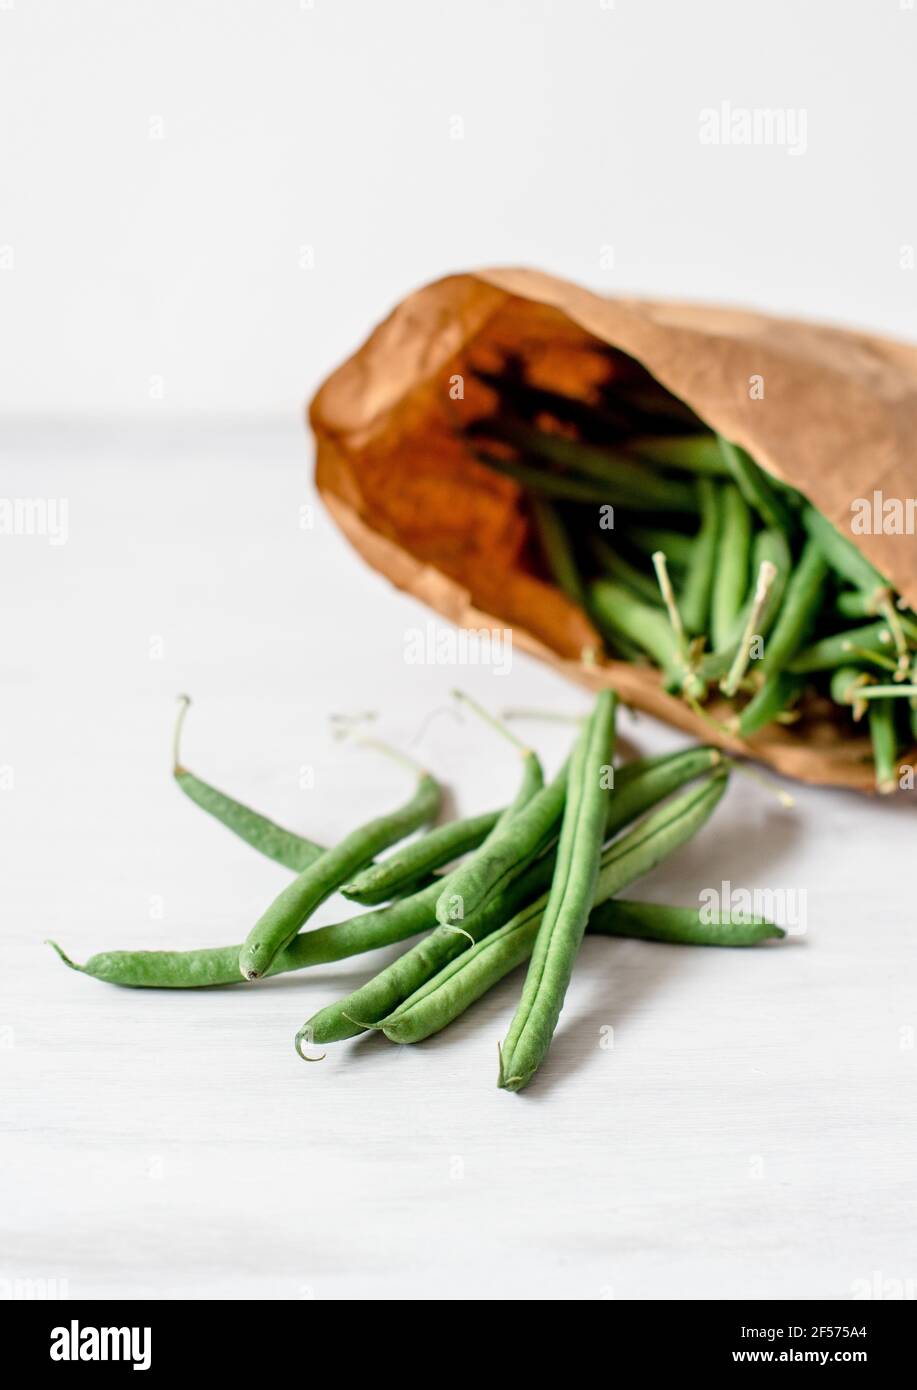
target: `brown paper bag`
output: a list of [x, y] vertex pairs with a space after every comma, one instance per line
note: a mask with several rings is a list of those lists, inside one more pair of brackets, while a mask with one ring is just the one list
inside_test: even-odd
[[[631, 356], [713, 428], [741, 444], [764, 467], [799, 489], [848, 536], [852, 502], [880, 488], [884, 496], [904, 499], [917, 489], [917, 348], [869, 335], [733, 309], [639, 300], [612, 300], [537, 271], [491, 270], [449, 277], [410, 295], [319, 389], [309, 415], [317, 440], [317, 486], [334, 519], [371, 565], [456, 624], [476, 628], [512, 628], [514, 642], [588, 687], [614, 686], [624, 700], [700, 738], [757, 757], [788, 775], [812, 782], [872, 790], [868, 743], [825, 701], [815, 701], [798, 725], [769, 727], [748, 743], [732, 739], [661, 688], [657, 671], [613, 661], [590, 667], [579, 654], [598, 640], [586, 616], [530, 565], [526, 519], [516, 484], [475, 462], [455, 427], [490, 408], [491, 396], [468, 372], [468, 365], [497, 367], [509, 352], [521, 357], [532, 380], [585, 399], [609, 370], [606, 344]], [[913, 606], [917, 606], [917, 545], [912, 535], [873, 534], [852, 538]]]

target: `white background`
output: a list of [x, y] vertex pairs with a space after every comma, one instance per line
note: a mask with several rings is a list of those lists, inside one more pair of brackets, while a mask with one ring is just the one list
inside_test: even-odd
[[[510, 979], [443, 1036], [412, 1050], [370, 1039], [335, 1046], [322, 1066], [304, 1067], [291, 1048], [298, 1024], [387, 958], [197, 996], [119, 991], [67, 972], [41, 943], [53, 935], [79, 960], [104, 947], [220, 944], [238, 940], [287, 876], [202, 816], [170, 784], [168, 743], [176, 693], [193, 691], [185, 758], [204, 776], [317, 839], [330, 839], [404, 794], [398, 771], [329, 737], [330, 713], [378, 709], [380, 729], [441, 773], [459, 810], [484, 809], [510, 794], [516, 769], [489, 733], [441, 712], [457, 679], [487, 702], [580, 712], [584, 696], [520, 656], [509, 674], [404, 665], [404, 633], [430, 616], [359, 563], [319, 507], [309, 530], [311, 452], [300, 418], [305, 399], [399, 297], [430, 277], [479, 264], [531, 263], [606, 290], [737, 301], [913, 335], [917, 190], [912, 174], [917, 10], [883, 2], [508, 4], [89, 3], [0, 0], [0, 388], [3, 497], [66, 497], [68, 541], [3, 536], [0, 732], [3, 943], [0, 1294], [40, 1285], [77, 1296], [573, 1298], [849, 1297], [917, 1278], [914, 1238], [915, 1045], [912, 901], [899, 866], [913, 862], [913, 807], [803, 789], [791, 814], [758, 785], [738, 779], [714, 823], [639, 891], [682, 903], [718, 882], [806, 891], [806, 937], [749, 954], [587, 941], [544, 1075], [520, 1098], [495, 1090], [496, 1055], [520, 982]], [[701, 145], [700, 111], [721, 104], [805, 111], [806, 150]], [[650, 720], [623, 724], [641, 752], [677, 742]], [[562, 730], [530, 726], [549, 763], [562, 756]]]

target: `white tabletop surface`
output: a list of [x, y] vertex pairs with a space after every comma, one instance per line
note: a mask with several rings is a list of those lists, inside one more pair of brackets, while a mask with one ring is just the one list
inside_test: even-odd
[[[184, 760], [200, 774], [290, 826], [327, 841], [404, 795], [404, 776], [377, 756], [331, 739], [330, 714], [378, 711], [377, 730], [440, 773], [459, 812], [488, 808], [511, 794], [514, 759], [489, 731], [445, 712], [456, 682], [494, 708], [517, 704], [578, 714], [588, 698], [533, 661], [516, 655], [510, 674], [404, 664], [405, 633], [431, 615], [363, 565], [318, 505], [309, 528], [311, 452], [299, 420], [264, 426], [78, 424], [7, 430], [4, 494], [69, 499], [67, 544], [14, 535], [0, 544], [0, 584], [5, 597], [0, 744], [3, 871], [1, 1288], [8, 1294], [31, 1280], [79, 1297], [580, 1299], [862, 1296], [885, 1281], [917, 1277], [914, 1175], [917, 1008], [912, 894], [914, 807], [801, 788], [791, 812], [758, 784], [737, 776], [714, 821], [635, 893], [685, 904], [719, 882], [806, 893], [807, 932], [783, 946], [730, 952], [604, 940], [585, 942], [550, 1056], [536, 1083], [520, 1097], [496, 1089], [496, 1052], [521, 985], [516, 974], [430, 1043], [402, 1049], [375, 1035], [330, 1047], [322, 1065], [305, 1066], [294, 1054], [292, 1036], [306, 1016], [368, 977], [393, 951], [251, 986], [193, 993], [120, 990], [66, 971], [42, 940], [54, 936], [79, 961], [101, 948], [211, 945], [237, 942], [288, 877], [190, 804], [171, 783], [169, 743], [177, 693], [193, 693]], [[649, 719], [623, 717], [622, 732], [641, 752], [675, 746], [679, 738]], [[550, 765], [560, 758], [569, 732], [546, 722], [526, 729]], [[336, 898], [317, 920], [344, 915]]]

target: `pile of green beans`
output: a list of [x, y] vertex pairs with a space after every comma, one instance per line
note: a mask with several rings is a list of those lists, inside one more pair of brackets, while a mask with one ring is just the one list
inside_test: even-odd
[[[374, 1028], [398, 1043], [416, 1042], [445, 1027], [514, 967], [533, 957], [519, 1008], [501, 1057], [500, 1085], [512, 1091], [528, 1084], [547, 1054], [584, 932], [677, 944], [750, 946], [783, 933], [764, 919], [708, 920], [696, 909], [618, 900], [616, 895], [688, 839], [709, 817], [725, 790], [729, 765], [718, 749], [703, 745], [614, 767], [616, 697], [608, 690], [599, 695], [568, 760], [546, 785], [537, 755], [466, 696], [461, 697], [513, 743], [521, 765], [518, 789], [509, 806], [427, 830], [378, 861], [375, 856], [421, 827], [435, 815], [441, 792], [435, 777], [414, 765], [416, 791], [404, 805], [365, 824], [328, 849], [282, 828], [187, 770], [179, 758], [178, 737], [189, 701], [183, 696], [175, 741], [174, 777], [183, 792], [241, 839], [297, 874], [241, 944], [185, 950], [107, 950], [78, 965], [55, 941], [50, 943], [67, 967], [103, 982], [138, 989], [252, 988], [246, 981], [305, 969], [402, 942], [417, 935], [422, 938], [349, 995], [314, 1012], [296, 1034], [296, 1049], [308, 1061], [307, 1045], [332, 1043]], [[335, 891], [373, 908], [332, 924], [300, 930], [311, 911]], [[252, 940], [271, 943], [250, 969]]]
[[[917, 615], [852, 542], [798, 492], [764, 471], [740, 446], [716, 434], [659, 386], [630, 400], [625, 384], [589, 403], [529, 384], [517, 359], [504, 370], [474, 373], [493, 395], [493, 409], [463, 426], [473, 457], [520, 484], [532, 523], [532, 560], [591, 620], [610, 658], [658, 667], [664, 688], [699, 708], [727, 734], [749, 740], [774, 724], [799, 726], [831, 700], [838, 725], [851, 734], [867, 730], [877, 789], [884, 794], [899, 787], [899, 763], [917, 742], [917, 698], [910, 688], [917, 665]], [[855, 672], [857, 699], [840, 698], [833, 675], [841, 669]], [[875, 694], [862, 698], [863, 685], [875, 686]], [[583, 660], [596, 661], [591, 647]]]

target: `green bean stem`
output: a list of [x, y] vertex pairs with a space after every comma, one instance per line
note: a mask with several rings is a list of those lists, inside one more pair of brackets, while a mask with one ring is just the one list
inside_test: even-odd
[[760, 567], [754, 593], [745, 626], [736, 654], [729, 671], [721, 685], [722, 693], [729, 698], [734, 697], [744, 676], [751, 658], [751, 647], [761, 625], [761, 621], [777, 571], [773, 564], [765, 560]]
[[592, 903], [598, 875], [607, 811], [605, 773], [612, 760], [617, 699], [610, 690], [598, 694], [593, 715], [580, 737], [570, 763], [566, 801], [558, 845], [556, 866], [521, 1000], [501, 1052], [500, 1086], [517, 1091], [527, 1085], [546, 1055], [555, 1030]]
[[[393, 812], [370, 821], [352, 832], [303, 872], [276, 897], [249, 933], [239, 954], [239, 970], [249, 980], [263, 976], [274, 958], [289, 942], [319, 905], [373, 859], [375, 855], [434, 818], [440, 802], [440, 786], [428, 772], [418, 769], [416, 789], [410, 800]], [[389, 751], [377, 744], [372, 744], [382, 751]]]

